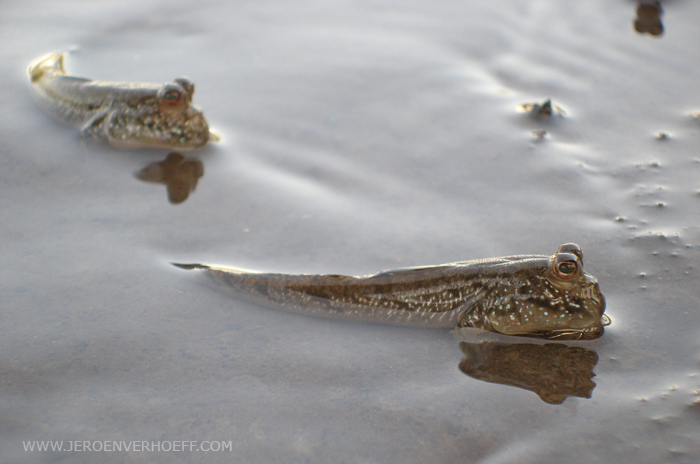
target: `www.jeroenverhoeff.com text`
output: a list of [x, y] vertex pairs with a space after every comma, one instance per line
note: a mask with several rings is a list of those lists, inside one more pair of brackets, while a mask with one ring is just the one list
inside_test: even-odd
[[186, 440], [164, 441], [114, 441], [110, 440], [94, 441], [87, 441], [83, 440], [77, 441], [23, 441], [24, 451], [29, 452], [213, 452], [232, 451], [232, 441], [202, 441]]

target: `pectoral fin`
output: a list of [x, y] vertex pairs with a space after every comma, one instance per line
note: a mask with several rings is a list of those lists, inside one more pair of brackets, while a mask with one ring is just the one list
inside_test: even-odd
[[86, 138], [99, 138], [103, 139], [107, 138], [107, 132], [106, 127], [110, 115], [109, 106], [105, 108], [97, 111], [94, 116], [83, 125], [80, 130], [82, 136]]

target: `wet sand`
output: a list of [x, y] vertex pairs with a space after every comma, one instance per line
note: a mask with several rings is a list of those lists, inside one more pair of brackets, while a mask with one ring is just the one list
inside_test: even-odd
[[[3, 3], [0, 73], [4, 82], [0, 190], [2, 251], [0, 337], [0, 461], [5, 462], [279, 462], [349, 462], [628, 463], [695, 462], [700, 455], [697, 426], [700, 404], [698, 273], [700, 266], [700, 169], [697, 77], [700, 60], [694, 21], [700, 7], [691, 2], [664, 2], [660, 36], [652, 13], [633, 2], [448, 2], [267, 4], [208, 2], [57, 3], [28, 1]], [[594, 351], [598, 358], [591, 397], [571, 396], [559, 404], [546, 403], [534, 391], [468, 377], [459, 367], [465, 356], [459, 343], [526, 343], [527, 339], [489, 336], [473, 331], [423, 330], [304, 317], [258, 306], [216, 291], [170, 262], [215, 263], [270, 272], [368, 274], [387, 269], [516, 254], [551, 254], [565, 241], [583, 246], [586, 270], [599, 278], [613, 323], [599, 340], [565, 344]], [[170, 196], [163, 180], [143, 179], [145, 168], [166, 161], [169, 150], [122, 151], [81, 138], [76, 130], [56, 124], [33, 105], [24, 69], [32, 59], [51, 50], [72, 50], [66, 65], [74, 74], [104, 80], [166, 82], [185, 74], [197, 84], [194, 98], [223, 142], [182, 156], [202, 166], [178, 178], [188, 195]], [[231, 452], [28, 452], [22, 443], [35, 440], [93, 441], [231, 441]], [[520, 104], [550, 100], [565, 113], [542, 117], [521, 111]]]

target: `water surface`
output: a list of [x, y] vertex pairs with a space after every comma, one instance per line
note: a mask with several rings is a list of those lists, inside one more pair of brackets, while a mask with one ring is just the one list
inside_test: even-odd
[[[700, 365], [698, 296], [700, 171], [697, 76], [700, 71], [695, 2], [663, 1], [662, 34], [635, 31], [639, 5], [634, 2], [327, 2], [142, 2], [5, 2], [2, 6], [1, 114], [0, 229], [3, 245], [0, 380], [1, 462], [193, 462], [342, 462], [625, 463], [696, 462], [699, 455]], [[586, 270], [599, 278], [613, 323], [599, 340], [568, 344], [597, 354], [590, 398], [572, 395], [559, 404], [545, 402], [534, 391], [472, 378], [460, 371], [463, 344], [495, 339], [476, 332], [411, 329], [310, 318], [260, 307], [216, 292], [169, 262], [208, 262], [273, 272], [367, 274], [385, 269], [515, 254], [551, 254], [564, 242], [578, 242], [584, 249]], [[163, 183], [142, 181], [144, 168], [167, 161], [168, 150], [122, 151], [81, 139], [76, 130], [56, 124], [32, 104], [24, 69], [33, 58], [53, 50], [73, 50], [66, 65], [77, 75], [108, 80], [164, 82], [185, 74], [197, 84], [194, 98], [223, 142], [183, 156], [200, 162], [202, 172], [174, 202]], [[231, 440], [230, 453], [24, 452], [23, 440]], [[540, 118], [518, 110], [520, 104], [550, 99], [566, 113]], [[494, 337], [501, 343], [525, 343], [524, 338]]]

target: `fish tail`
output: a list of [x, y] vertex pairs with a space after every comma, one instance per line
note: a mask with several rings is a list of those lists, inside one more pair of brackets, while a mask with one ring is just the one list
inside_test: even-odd
[[174, 263], [170, 263], [177, 267], [187, 270], [192, 270], [199, 269], [229, 273], [238, 274], [261, 274], [257, 271], [243, 269], [239, 268], [226, 267], [222, 266], [213, 266], [204, 264], [196, 263], [189, 264], [179, 263]]
[[61, 52], [54, 52], [43, 55], [31, 62], [27, 70], [28, 77], [33, 84], [38, 81], [48, 74], [52, 77], [58, 75], [67, 75], [64, 66], [64, 58], [67, 53]]
[[176, 263], [172, 262], [171, 264], [175, 266], [186, 270], [201, 269], [209, 269], [209, 266], [202, 264], [190, 264]]
[[263, 274], [257, 271], [221, 266], [215, 266], [197, 263], [190, 264], [176, 263], [170, 263], [175, 266], [187, 270], [203, 270], [208, 275], [214, 278], [215, 281], [236, 287], [243, 283], [244, 280], [249, 277], [256, 277]]
[[215, 287], [227, 293], [232, 289], [240, 291], [267, 294], [271, 285], [274, 284], [274, 279], [270, 279], [268, 274], [261, 273], [256, 271], [227, 267], [206, 265], [197, 263], [192, 264], [174, 263], [170, 263], [175, 266], [187, 270], [198, 270], [211, 279]]

